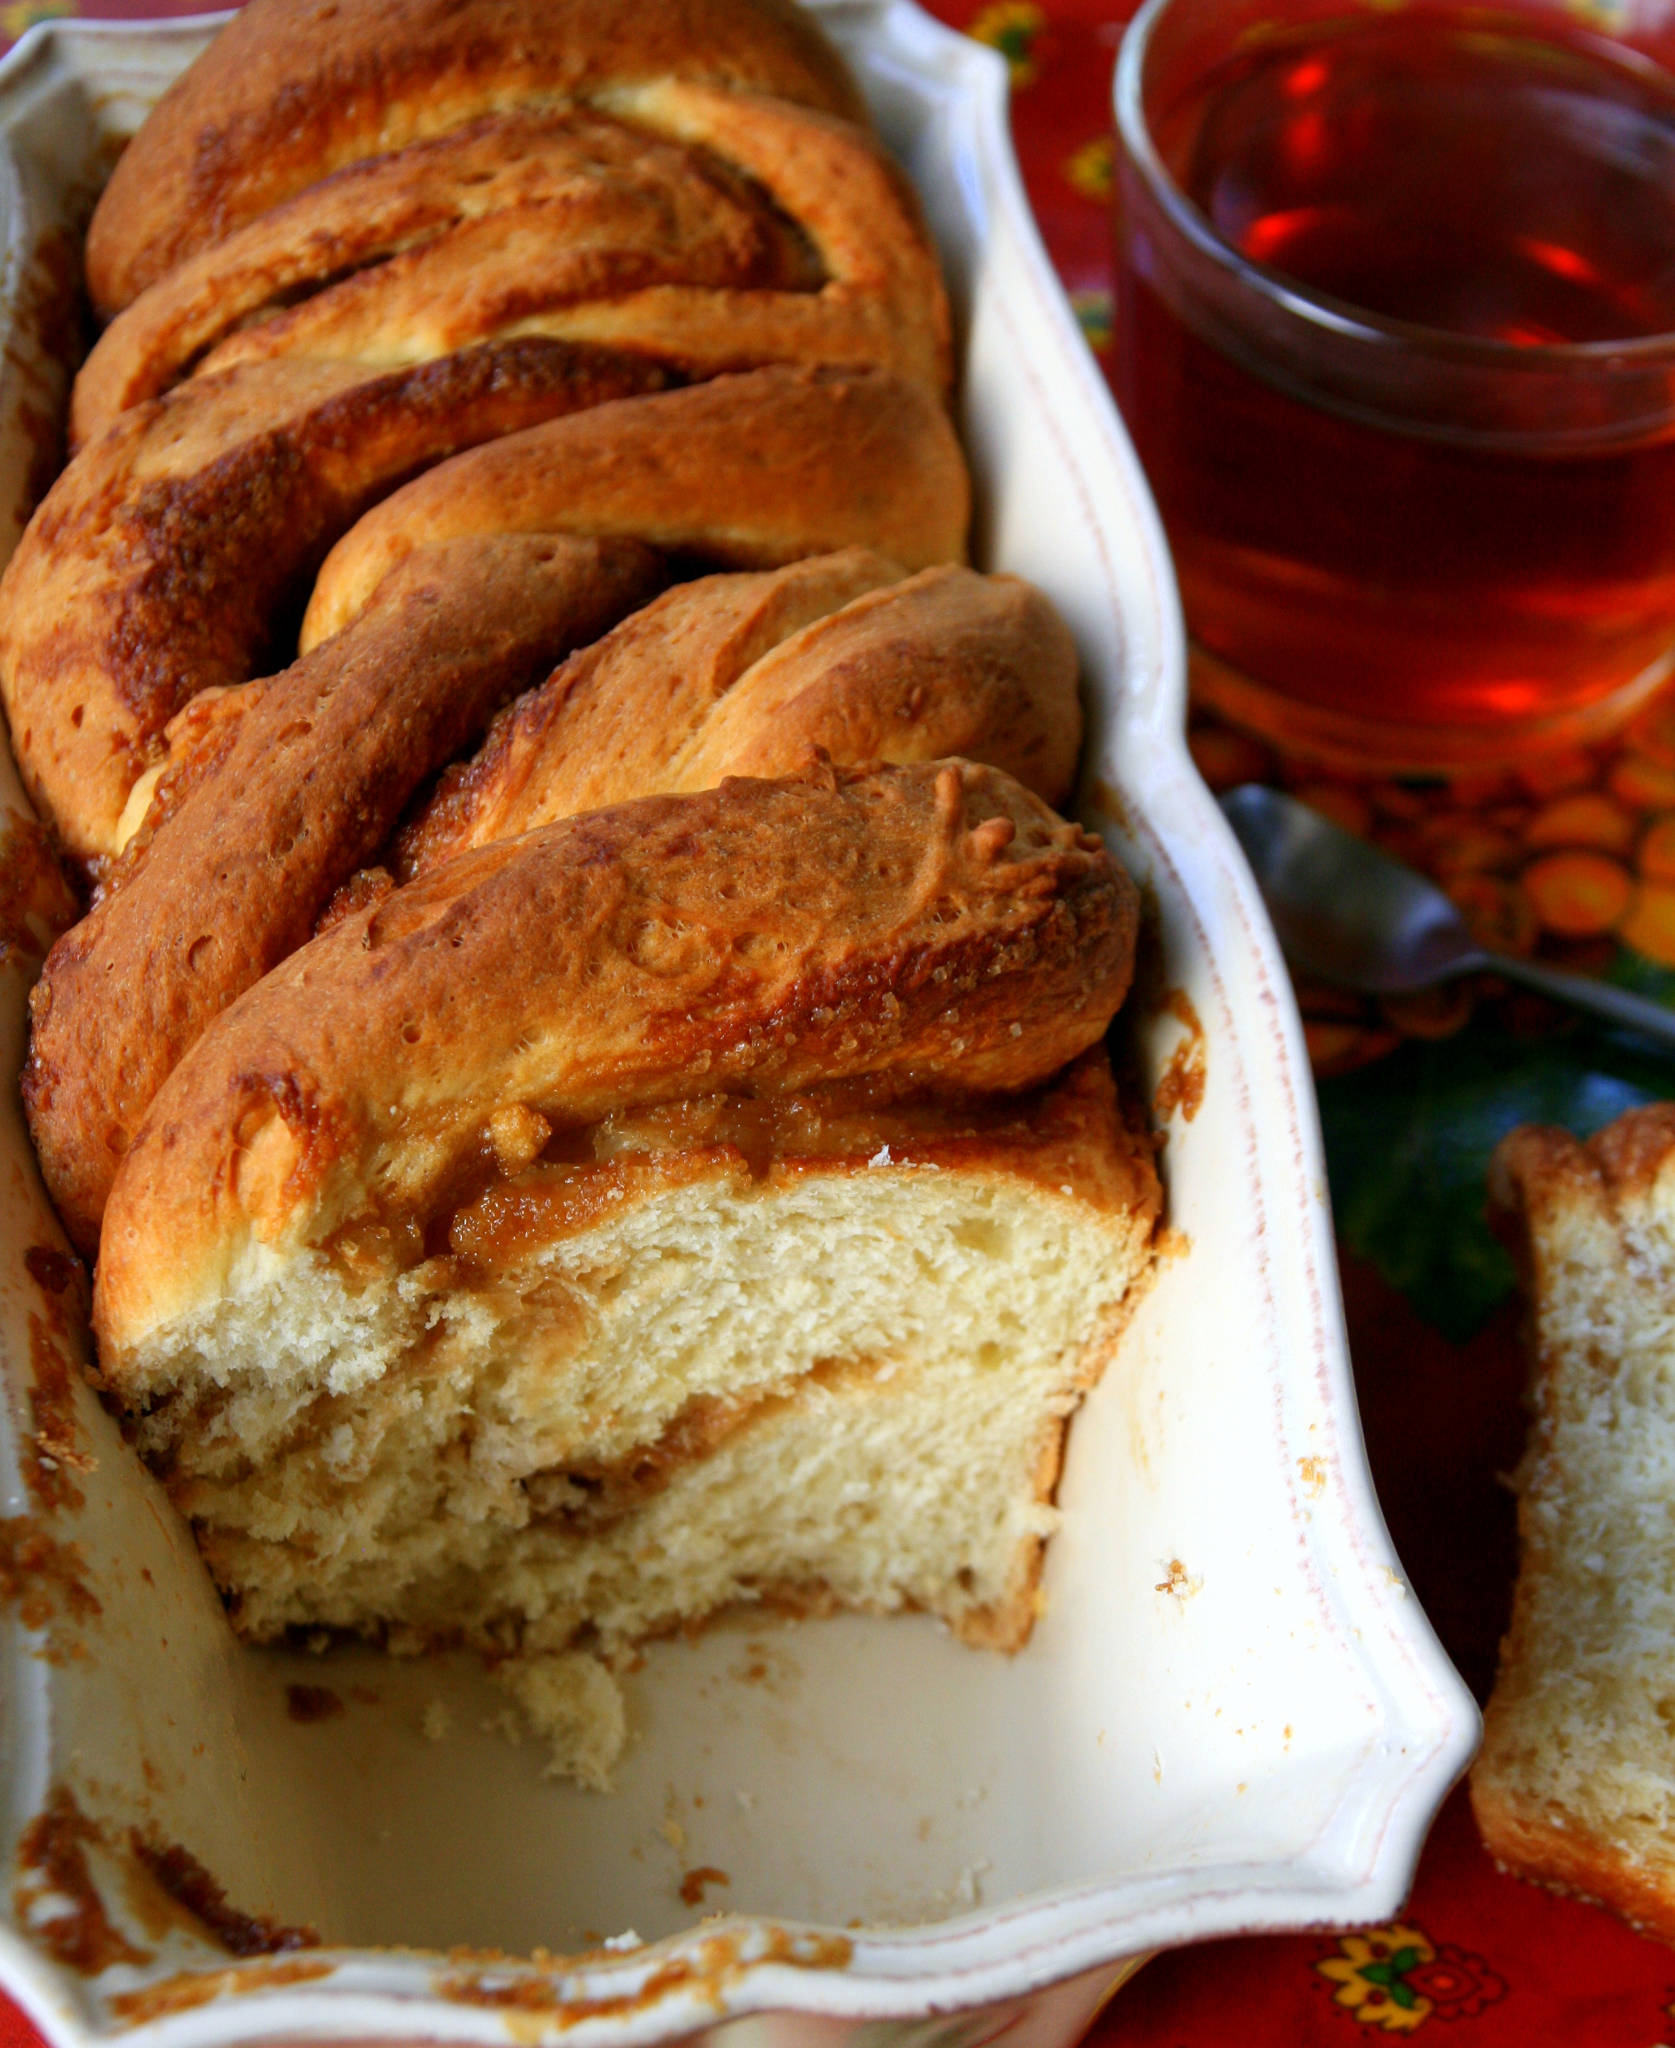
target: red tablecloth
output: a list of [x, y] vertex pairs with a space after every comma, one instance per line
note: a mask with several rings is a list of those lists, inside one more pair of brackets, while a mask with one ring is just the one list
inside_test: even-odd
[[[1434, 1041], [1456, 1037], [1465, 1018], [1445, 1011], [1375, 1016], [1323, 996], [1309, 1008], [1317, 1062], [1328, 1077], [1389, 1052], [1387, 1083], [1346, 1093], [1334, 1077], [1323, 1083], [1339, 1228], [1346, 1235], [1345, 1289], [1362, 1411], [1380, 1496], [1411, 1582], [1467, 1680], [1485, 1693], [1508, 1603], [1514, 1557], [1512, 1501], [1498, 1477], [1516, 1461], [1521, 1430], [1516, 1306], [1492, 1261], [1456, 1267], [1436, 1289], [1434, 1248], [1394, 1239], [1376, 1200], [1400, 1162], [1366, 1160], [1424, 1124], [1420, 1106], [1441, 1085], [1456, 1091], [1464, 1124], [1482, 1108], [1469, 1046], [1436, 1069]], [[1108, 2007], [1093, 2040], [1133, 2048], [1221, 2048], [1230, 2043], [1336, 2048], [1379, 2033], [1416, 2033], [1460, 2047], [1650, 2048], [1675, 2039], [1675, 1955], [1597, 1911], [1501, 1877], [1482, 1854], [1463, 1794], [1454, 1795], [1433, 1832], [1410, 1902], [1396, 1924], [1341, 1935], [1235, 1940], [1158, 1959]], [[1126, 8], [1089, 0], [935, 0], [940, 17], [1002, 49], [1011, 63], [1019, 158], [1048, 243], [1093, 348], [1109, 338], [1109, 78]], [[1435, 813], [1456, 821], [1473, 805], [1496, 804], [1500, 838], [1538, 843], [1534, 807], [1569, 790], [1606, 791], [1616, 812], [1578, 811], [1566, 843], [1604, 852], [1600, 830], [1618, 833], [1626, 903], [1599, 932], [1569, 935], [1635, 967], [1675, 969], [1675, 910], [1667, 952], [1655, 935], [1667, 882], [1647, 867], [1656, 824], [1675, 815], [1675, 744], [1659, 781], [1656, 735], [1622, 756], [1571, 759], [1523, 786], [1519, 813], [1501, 788], [1457, 788]], [[1537, 1101], [1567, 1103], [1555, 1072], [1594, 1080], [1592, 1120], [1661, 1084], [1536, 1020]], [[0, 8], [0, 44], [50, 15], [184, 15], [193, 5], [119, 0], [25, 2]], [[1518, 850], [1485, 855], [1466, 889], [1449, 863], [1459, 833], [1430, 862], [1472, 899], [1520, 907]], [[1415, 808], [1397, 787], [1323, 792], [1353, 822], [1409, 832]], [[1200, 759], [1214, 782], [1255, 772], [1300, 776], [1213, 728], [1197, 736]], [[1476, 1218], [1476, 1155], [1449, 1165], [1461, 1214]], [[36, 2036], [0, 2001], [0, 2048], [30, 2048]], [[1494, 1048], [1490, 1104], [1516, 1093]], [[1531, 947], [1562, 936], [1528, 920]], [[1398, 1185], [1386, 1205], [1408, 1207]], [[1425, 858], [1430, 841], [1403, 850]]]

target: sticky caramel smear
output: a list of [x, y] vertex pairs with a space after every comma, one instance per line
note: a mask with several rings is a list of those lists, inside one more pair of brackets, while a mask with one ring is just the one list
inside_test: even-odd
[[712, 1885], [727, 1886], [731, 1881], [727, 1872], [712, 1866], [701, 1866], [685, 1873], [679, 1887], [679, 1895], [683, 1904], [689, 1907], [697, 1907], [704, 1903], [707, 1888]]
[[1178, 1040], [1160, 1078], [1153, 1099], [1153, 1118], [1159, 1124], [1179, 1110], [1184, 1122], [1191, 1123], [1201, 1108], [1207, 1083], [1207, 1043], [1203, 1027], [1194, 1006], [1183, 989], [1170, 988], [1162, 999], [1161, 1008], [1182, 1024], [1184, 1035]]
[[320, 1937], [312, 1925], [286, 1926], [268, 1916], [246, 1914], [230, 1904], [224, 1889], [185, 1848], [135, 1834], [129, 1838], [134, 1854], [164, 1893], [187, 1911], [220, 1946], [238, 1958], [273, 1954], [320, 1946]]
[[330, 1687], [293, 1683], [286, 1687], [287, 1710], [290, 1720], [304, 1725], [313, 1724], [342, 1715], [346, 1710], [341, 1696]]
[[[129, 1941], [112, 1922], [92, 1879], [85, 1850], [102, 1839], [99, 1828], [85, 1816], [70, 1789], [60, 1785], [50, 1794], [46, 1805], [25, 1829], [18, 1848], [19, 1877], [13, 1892], [17, 1920], [32, 1940], [62, 1966], [85, 1976], [97, 1976], [117, 1963], [143, 1967], [153, 1957]], [[57, 1910], [37, 1918], [37, 1909], [48, 1900], [58, 1903]]]

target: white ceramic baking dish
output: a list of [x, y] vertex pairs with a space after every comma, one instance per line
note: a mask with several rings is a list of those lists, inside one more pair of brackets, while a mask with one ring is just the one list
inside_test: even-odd
[[[611, 1797], [544, 1781], [541, 1754], [495, 1728], [505, 1702], [473, 1664], [247, 1652], [233, 1641], [185, 1531], [85, 1388], [54, 1421], [56, 1358], [51, 1221], [9, 1085], [0, 1106], [0, 1542], [3, 1840], [11, 1872], [0, 1978], [57, 2044], [128, 2034], [158, 2048], [243, 2039], [651, 2042], [713, 2029], [756, 2043], [1064, 2044], [1147, 1951], [1220, 1933], [1377, 1919], [1397, 1908], [1430, 1817], [1474, 1745], [1477, 1715], [1404, 1586], [1368, 1481], [1346, 1359], [1315, 1110], [1290, 990], [1248, 876], [1183, 748], [1183, 644], [1169, 566], [1139, 471], [1036, 237], [1011, 158], [1000, 60], [897, 0], [839, 0], [820, 9], [927, 202], [962, 316], [964, 433], [981, 485], [980, 559], [1041, 583], [1076, 629], [1092, 714], [1083, 807], [1144, 882], [1163, 965], [1130, 1031], [1144, 1085], [1178, 1095], [1163, 1152], [1176, 1250], [1073, 1434], [1046, 1579], [1047, 1613], [1016, 1660], [967, 1651], [928, 1620], [728, 1621], [697, 1640], [655, 1644], [628, 1686], [636, 1737]], [[21, 497], [44, 411], [63, 395], [39, 313], [113, 148], [211, 33], [203, 21], [145, 26], [58, 22], [33, 30], [0, 69], [5, 384], [0, 419], [0, 525]], [[326, 1949], [237, 1961], [167, 1903], [135, 1862], [131, 1831], [187, 1849], [241, 1910], [320, 1928]], [[17, 1072], [32, 957], [15, 947], [0, 968], [0, 1062]], [[313, 1721], [287, 1712], [293, 1685], [327, 1688], [343, 1711]], [[40, 1431], [97, 1469], [39, 1465]], [[0, 803], [24, 811], [7, 756]]]

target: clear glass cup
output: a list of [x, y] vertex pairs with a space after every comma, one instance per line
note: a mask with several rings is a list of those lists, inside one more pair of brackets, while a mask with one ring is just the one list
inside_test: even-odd
[[1383, 769], [1462, 769], [1592, 737], [1623, 721], [1675, 668], [1675, 82], [1635, 43], [1583, 29], [1564, 0], [1465, 8], [1406, 0], [1150, 0], [1129, 30], [1118, 66], [1115, 344], [1119, 398], [1170, 535], [1196, 651], [1195, 686], [1218, 710], [1269, 737]]

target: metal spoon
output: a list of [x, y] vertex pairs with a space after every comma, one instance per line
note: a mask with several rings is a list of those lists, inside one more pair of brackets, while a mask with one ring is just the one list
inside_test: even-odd
[[1223, 795], [1220, 804], [1251, 865], [1286, 956], [1294, 965], [1317, 978], [1372, 994], [1407, 994], [1467, 972], [1488, 971], [1675, 1047], [1675, 1011], [1602, 982], [1487, 951], [1476, 942], [1456, 907], [1439, 888], [1302, 803], [1261, 785], [1246, 784]]

